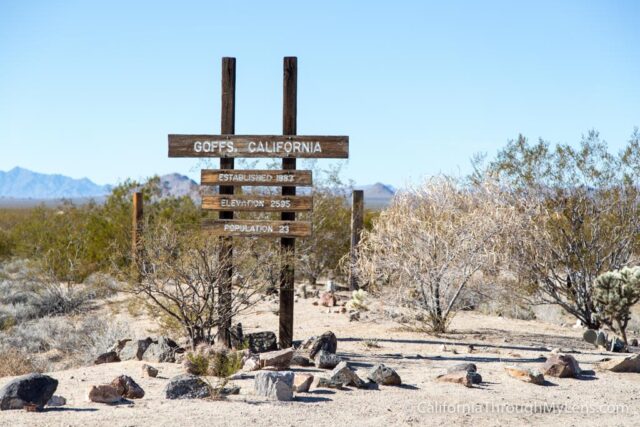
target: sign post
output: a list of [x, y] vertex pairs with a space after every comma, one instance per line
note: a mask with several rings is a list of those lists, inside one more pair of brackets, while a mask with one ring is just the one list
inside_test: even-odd
[[361, 238], [361, 234], [363, 229], [364, 211], [364, 194], [363, 190], [353, 190], [352, 195], [351, 231], [350, 259], [349, 278], [349, 288], [351, 291], [359, 289], [355, 272], [355, 266], [357, 259], [357, 254], [356, 250]]
[[[312, 186], [312, 172], [296, 170], [296, 158], [348, 158], [349, 136], [297, 136], [297, 57], [284, 57], [283, 72], [283, 135], [235, 135], [235, 58], [222, 58], [222, 92], [221, 135], [192, 135], [172, 134], [168, 136], [168, 157], [220, 158], [220, 170], [201, 170], [201, 185], [219, 186], [219, 194], [202, 197], [202, 208], [219, 212], [219, 218], [203, 220], [203, 227], [221, 239], [220, 261], [225, 263], [219, 289], [218, 313], [220, 320], [219, 340], [226, 345], [230, 345], [232, 286], [233, 266], [231, 260], [233, 252], [233, 237], [280, 238], [280, 300], [279, 343], [281, 348], [291, 347], [293, 341], [294, 283], [295, 271], [294, 267], [295, 239], [311, 236], [312, 224], [308, 221], [296, 221], [296, 212], [310, 212], [313, 208], [313, 196], [296, 196], [296, 186]], [[235, 170], [234, 158], [282, 158], [282, 170]], [[244, 186], [281, 186], [281, 195], [249, 195], [235, 194], [234, 188]], [[257, 212], [281, 212], [280, 220], [238, 220], [234, 218], [234, 211]]]

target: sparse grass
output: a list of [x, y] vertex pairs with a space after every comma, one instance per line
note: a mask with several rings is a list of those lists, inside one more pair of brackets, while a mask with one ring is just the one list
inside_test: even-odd
[[363, 341], [362, 340], [362, 344], [365, 348], [370, 349], [378, 349], [382, 347], [377, 339], [367, 339]]
[[0, 352], [0, 377], [13, 376], [17, 376], [35, 372], [39, 372], [42, 370], [37, 368], [37, 364], [32, 361], [28, 354], [19, 350], [10, 348], [5, 351]]

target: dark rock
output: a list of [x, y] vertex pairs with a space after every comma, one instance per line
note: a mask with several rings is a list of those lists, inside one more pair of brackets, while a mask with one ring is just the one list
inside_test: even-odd
[[205, 398], [211, 396], [211, 391], [207, 383], [197, 376], [188, 374], [179, 375], [171, 379], [165, 388], [165, 397], [168, 399], [188, 399]]
[[335, 354], [329, 353], [323, 350], [322, 350], [316, 354], [314, 361], [317, 368], [324, 369], [333, 369], [341, 362], [341, 358]]
[[552, 354], [547, 360], [541, 368], [543, 375], [563, 378], [570, 377], [575, 378], [579, 376], [581, 371], [578, 363], [573, 356], [565, 354]]
[[168, 362], [171, 363], [175, 362], [175, 355], [180, 350], [184, 351], [176, 342], [169, 338], [161, 336], [157, 341], [152, 341], [144, 352], [141, 360], [156, 363]]
[[378, 364], [372, 368], [368, 375], [368, 379], [378, 384], [385, 385], [392, 385], [397, 386], [402, 384], [401, 379], [397, 372], [391, 368], [388, 367], [383, 364]]
[[121, 360], [118, 355], [115, 351], [109, 351], [111, 352], [107, 352], [100, 355], [94, 360], [94, 364], [98, 365], [99, 364], [109, 363], [120, 362]]
[[448, 367], [446, 371], [448, 373], [452, 373], [460, 371], [471, 372], [477, 372], [477, 368], [475, 364], [471, 363], [461, 363]]
[[153, 377], [153, 378], [157, 377], [158, 373], [158, 369], [150, 365], [146, 364], [145, 363], [142, 367], [142, 376]]
[[277, 342], [277, 338], [274, 332], [268, 331], [264, 331], [262, 332], [258, 332], [247, 334], [245, 335], [245, 339], [248, 343], [251, 353], [259, 353], [271, 351], [274, 351], [278, 349]]
[[153, 341], [149, 336], [148, 338], [141, 340], [134, 340], [126, 342], [119, 354], [120, 360], [142, 360], [144, 354]]
[[334, 354], [337, 352], [337, 339], [334, 333], [330, 331], [327, 331], [321, 335], [314, 340], [310, 347], [309, 354], [310, 358], [314, 359], [317, 353], [322, 350], [323, 351]]
[[356, 373], [355, 371], [351, 369], [345, 361], [341, 361], [333, 370], [329, 378], [330, 382], [338, 382], [344, 385], [349, 386], [360, 388], [364, 387], [365, 383]]
[[40, 408], [44, 407], [53, 395], [57, 388], [58, 382], [57, 380], [46, 375], [33, 373], [15, 378], [0, 389], [0, 410], [17, 409], [21, 409], [27, 404], [35, 405], [35, 407]]
[[118, 394], [124, 398], [133, 399], [138, 399], [144, 397], [145, 393], [143, 389], [130, 377], [125, 375], [122, 375], [115, 378], [111, 383], [112, 386], [116, 388]]
[[313, 362], [307, 357], [297, 352], [293, 355], [291, 362], [291, 365], [305, 367], [312, 366]]
[[112, 385], [108, 384], [102, 384], [104, 385], [92, 386], [89, 391], [88, 396], [89, 401], [98, 403], [113, 404], [118, 403], [122, 401], [122, 396], [118, 392], [117, 388]]
[[340, 382], [331, 381], [330, 379], [322, 377], [318, 377], [315, 384], [314, 388], [328, 388], [341, 390], [343, 387], [342, 383]]

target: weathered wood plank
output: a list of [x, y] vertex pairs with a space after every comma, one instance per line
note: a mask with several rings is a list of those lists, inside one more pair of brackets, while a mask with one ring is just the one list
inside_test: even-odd
[[213, 195], [211, 196], [203, 196], [202, 201], [202, 208], [207, 210], [222, 211], [241, 211], [264, 212], [280, 212], [284, 211], [293, 212], [298, 212], [311, 211], [313, 208], [313, 196], [272, 196], [250, 195]]
[[248, 237], [286, 237], [293, 238], [310, 236], [312, 231], [311, 223], [306, 221], [280, 221], [258, 220], [219, 220], [207, 219], [202, 222], [202, 227], [215, 235], [225, 236]]
[[230, 170], [226, 169], [222, 170], [206, 170], [201, 170], [201, 185], [222, 185], [245, 186], [280, 186], [284, 185], [291, 186], [312, 186], [312, 172], [307, 170]]
[[209, 157], [232, 158], [348, 158], [349, 136], [307, 136], [285, 135], [179, 135], [173, 134], [168, 136], [169, 142], [169, 157]]

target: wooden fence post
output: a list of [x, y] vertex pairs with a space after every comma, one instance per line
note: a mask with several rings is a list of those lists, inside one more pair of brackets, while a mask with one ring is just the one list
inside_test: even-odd
[[142, 240], [143, 226], [143, 196], [142, 192], [135, 192], [133, 196], [132, 223], [132, 248], [131, 246], [132, 265], [134, 269], [135, 279], [139, 284], [142, 275], [143, 251], [143, 244]]
[[[220, 260], [223, 266], [219, 290], [218, 315], [220, 322], [218, 340], [227, 347], [231, 347], [231, 335], [230, 331], [232, 322], [231, 316], [232, 304], [231, 292], [232, 288], [233, 264], [232, 260], [233, 248], [232, 237], [220, 237], [221, 246], [220, 251]], [[235, 100], [236, 78], [236, 62], [235, 58], [223, 57], [222, 62], [222, 94], [221, 117], [221, 134], [235, 134]], [[220, 169], [234, 169], [234, 158], [220, 158]], [[234, 195], [234, 187], [221, 185], [218, 190], [221, 195]], [[218, 219], [225, 220], [234, 219], [234, 211], [221, 211]]]
[[357, 246], [360, 241], [363, 228], [364, 214], [364, 196], [362, 190], [353, 190], [352, 195], [351, 231], [350, 263], [349, 278], [349, 287], [351, 291], [359, 289], [357, 278], [355, 272], [355, 266], [357, 259], [357, 255], [356, 250]]
[[[279, 342], [280, 348], [288, 348], [292, 346], [293, 336], [294, 306], [294, 286], [295, 270], [294, 266], [295, 238], [281, 238], [281, 254], [282, 258], [279, 295]], [[283, 135], [296, 135], [297, 131], [297, 57], [285, 57], [283, 63]], [[282, 170], [296, 170], [296, 158], [282, 158]], [[282, 196], [296, 196], [296, 186], [282, 186]], [[294, 221], [296, 216], [295, 212], [281, 212], [281, 221]]]

